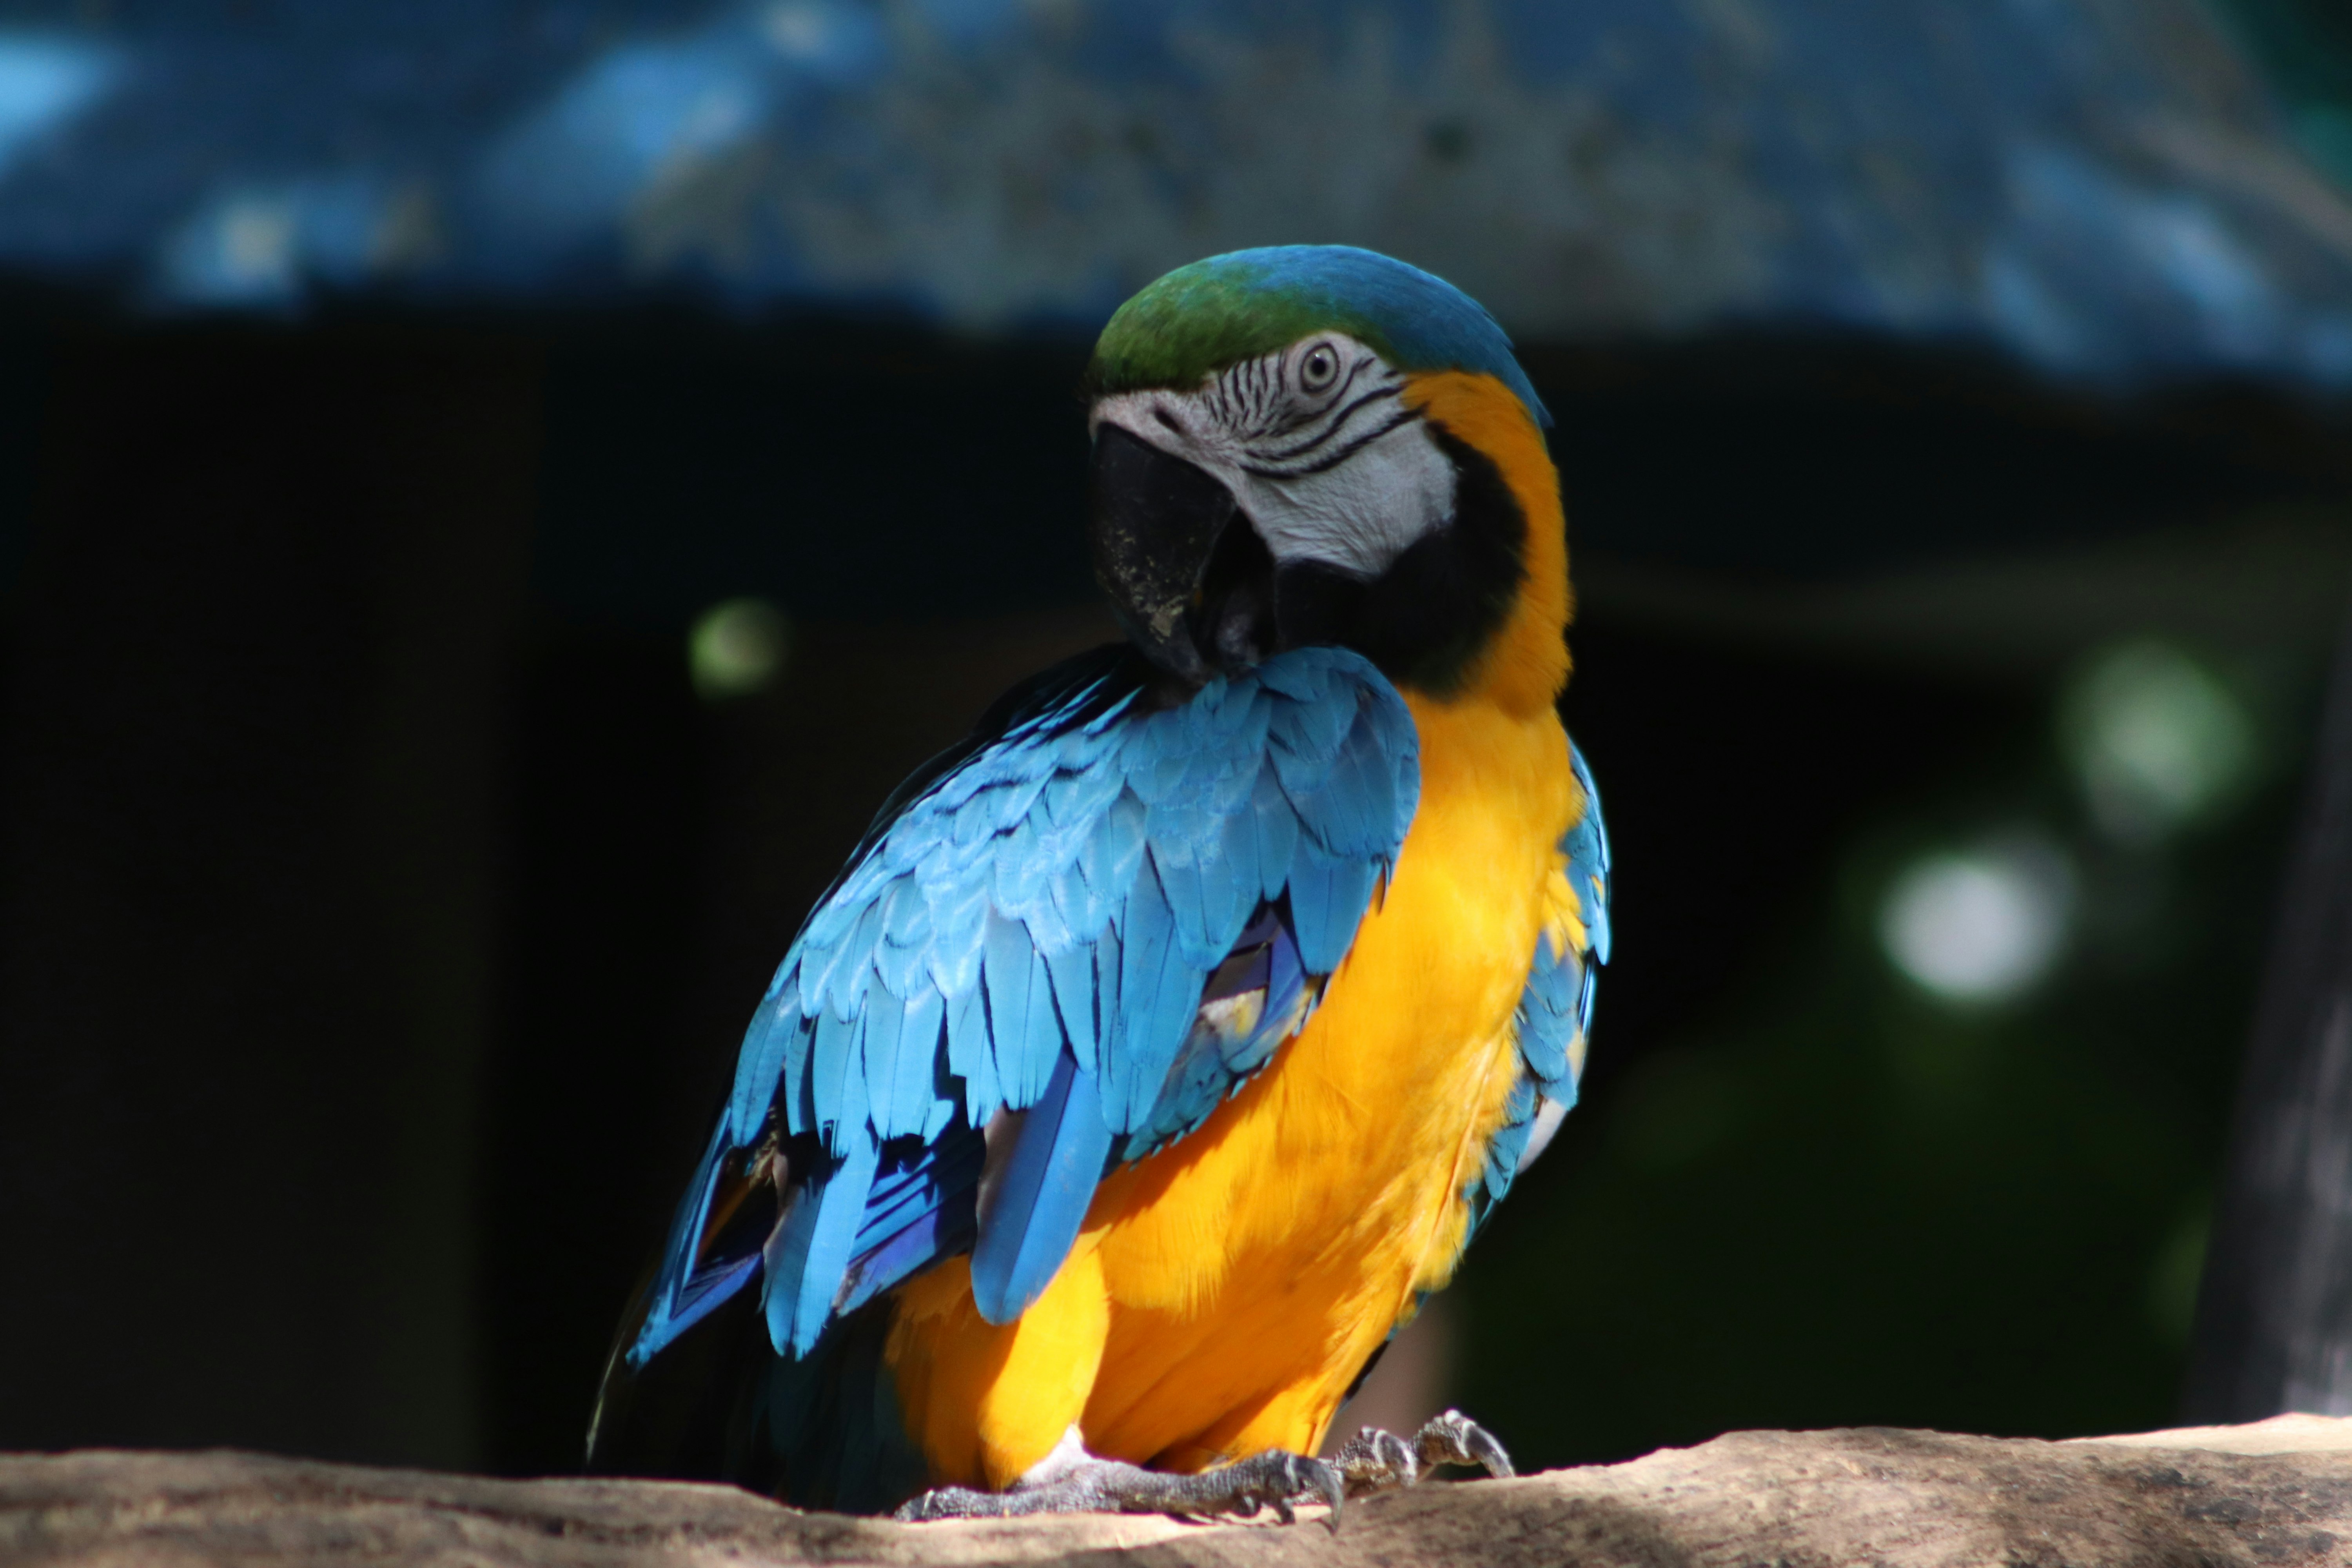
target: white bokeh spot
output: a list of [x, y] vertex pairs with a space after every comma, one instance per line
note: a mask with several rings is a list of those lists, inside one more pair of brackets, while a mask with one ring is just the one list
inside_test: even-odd
[[1932, 853], [1914, 861], [1891, 884], [1880, 910], [1879, 931], [1883, 947], [1896, 968], [1925, 990], [1947, 1000], [1973, 1003], [2002, 1001], [2024, 992], [2048, 973], [2064, 945], [2074, 910], [2074, 876], [2063, 852], [2042, 836], [2021, 834], [1971, 849]]

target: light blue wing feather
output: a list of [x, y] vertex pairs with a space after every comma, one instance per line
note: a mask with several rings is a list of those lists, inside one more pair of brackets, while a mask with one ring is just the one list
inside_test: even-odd
[[1610, 851], [1599, 793], [1581, 752], [1570, 742], [1569, 758], [1582, 799], [1581, 810], [1559, 842], [1570, 884], [1577, 898], [1587, 944], [1577, 952], [1557, 952], [1550, 933], [1540, 936], [1515, 1019], [1520, 1071], [1507, 1106], [1504, 1124], [1490, 1142], [1484, 1167], [1473, 1179], [1469, 1193], [1474, 1231], [1508, 1191], [1514, 1178], [1540, 1154], [1566, 1113], [1574, 1104], [1590, 1032], [1597, 970], [1610, 956]]
[[[747, 1035], [719, 1127], [677, 1216], [628, 1361], [639, 1365], [756, 1276], [775, 1349], [805, 1355], [832, 1321], [943, 1257], [972, 1251], [975, 1300], [991, 1321], [1010, 1321], [1044, 1289], [1067, 1250], [1108, 1164], [1141, 1156], [1195, 1128], [1305, 1021], [1397, 855], [1419, 798], [1417, 736], [1403, 701], [1370, 664], [1344, 649], [1294, 650], [1175, 706], [1154, 706], [1140, 661], [1120, 649], [1075, 659], [1002, 706], [968, 745], [904, 786], [788, 952]], [[986, 1213], [976, 1205], [990, 1121], [1022, 1113]], [[752, 1237], [740, 1193], [765, 1179], [774, 1191], [771, 1229]]]

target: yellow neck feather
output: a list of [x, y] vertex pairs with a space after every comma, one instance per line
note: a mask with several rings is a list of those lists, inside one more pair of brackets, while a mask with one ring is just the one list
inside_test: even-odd
[[1415, 376], [1404, 395], [1409, 405], [1496, 463], [1528, 523], [1523, 557], [1527, 574], [1511, 612], [1450, 704], [1486, 703], [1522, 714], [1554, 705], [1569, 677], [1565, 631], [1572, 613], [1562, 510], [1557, 475], [1539, 428], [1523, 403], [1496, 378], [1478, 373], [1445, 372]]

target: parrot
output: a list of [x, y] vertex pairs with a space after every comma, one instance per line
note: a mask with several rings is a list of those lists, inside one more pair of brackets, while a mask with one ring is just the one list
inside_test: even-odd
[[1609, 932], [1609, 847], [1592, 776], [1560, 721], [1572, 602], [1550, 417], [1496, 320], [1452, 283], [1383, 254], [1339, 245], [1232, 251], [1177, 268], [1124, 302], [1099, 333], [1082, 387], [1091, 440], [1086, 542], [1125, 638], [1029, 678], [897, 790], [788, 947], [744, 1034], [733, 1081], [651, 1269], [625, 1310], [589, 1427], [591, 1470], [727, 1479], [800, 1506], [920, 1519], [1127, 1510], [1208, 1517], [1345, 1501], [1454, 1463], [1512, 1473], [1501, 1442], [1454, 1410], [1406, 1436], [1369, 1427], [1318, 1458], [1340, 1408], [1575, 1104]]

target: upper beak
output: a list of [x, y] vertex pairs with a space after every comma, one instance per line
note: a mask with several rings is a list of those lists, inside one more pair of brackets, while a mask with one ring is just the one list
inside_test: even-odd
[[1162, 451], [1118, 426], [1105, 421], [1096, 434], [1091, 482], [1090, 549], [1096, 574], [1133, 640], [1155, 664], [1197, 685], [1212, 675], [1199, 638], [1203, 585], [1219, 542], [1238, 514], [1237, 503], [1226, 487], [1198, 467]]

